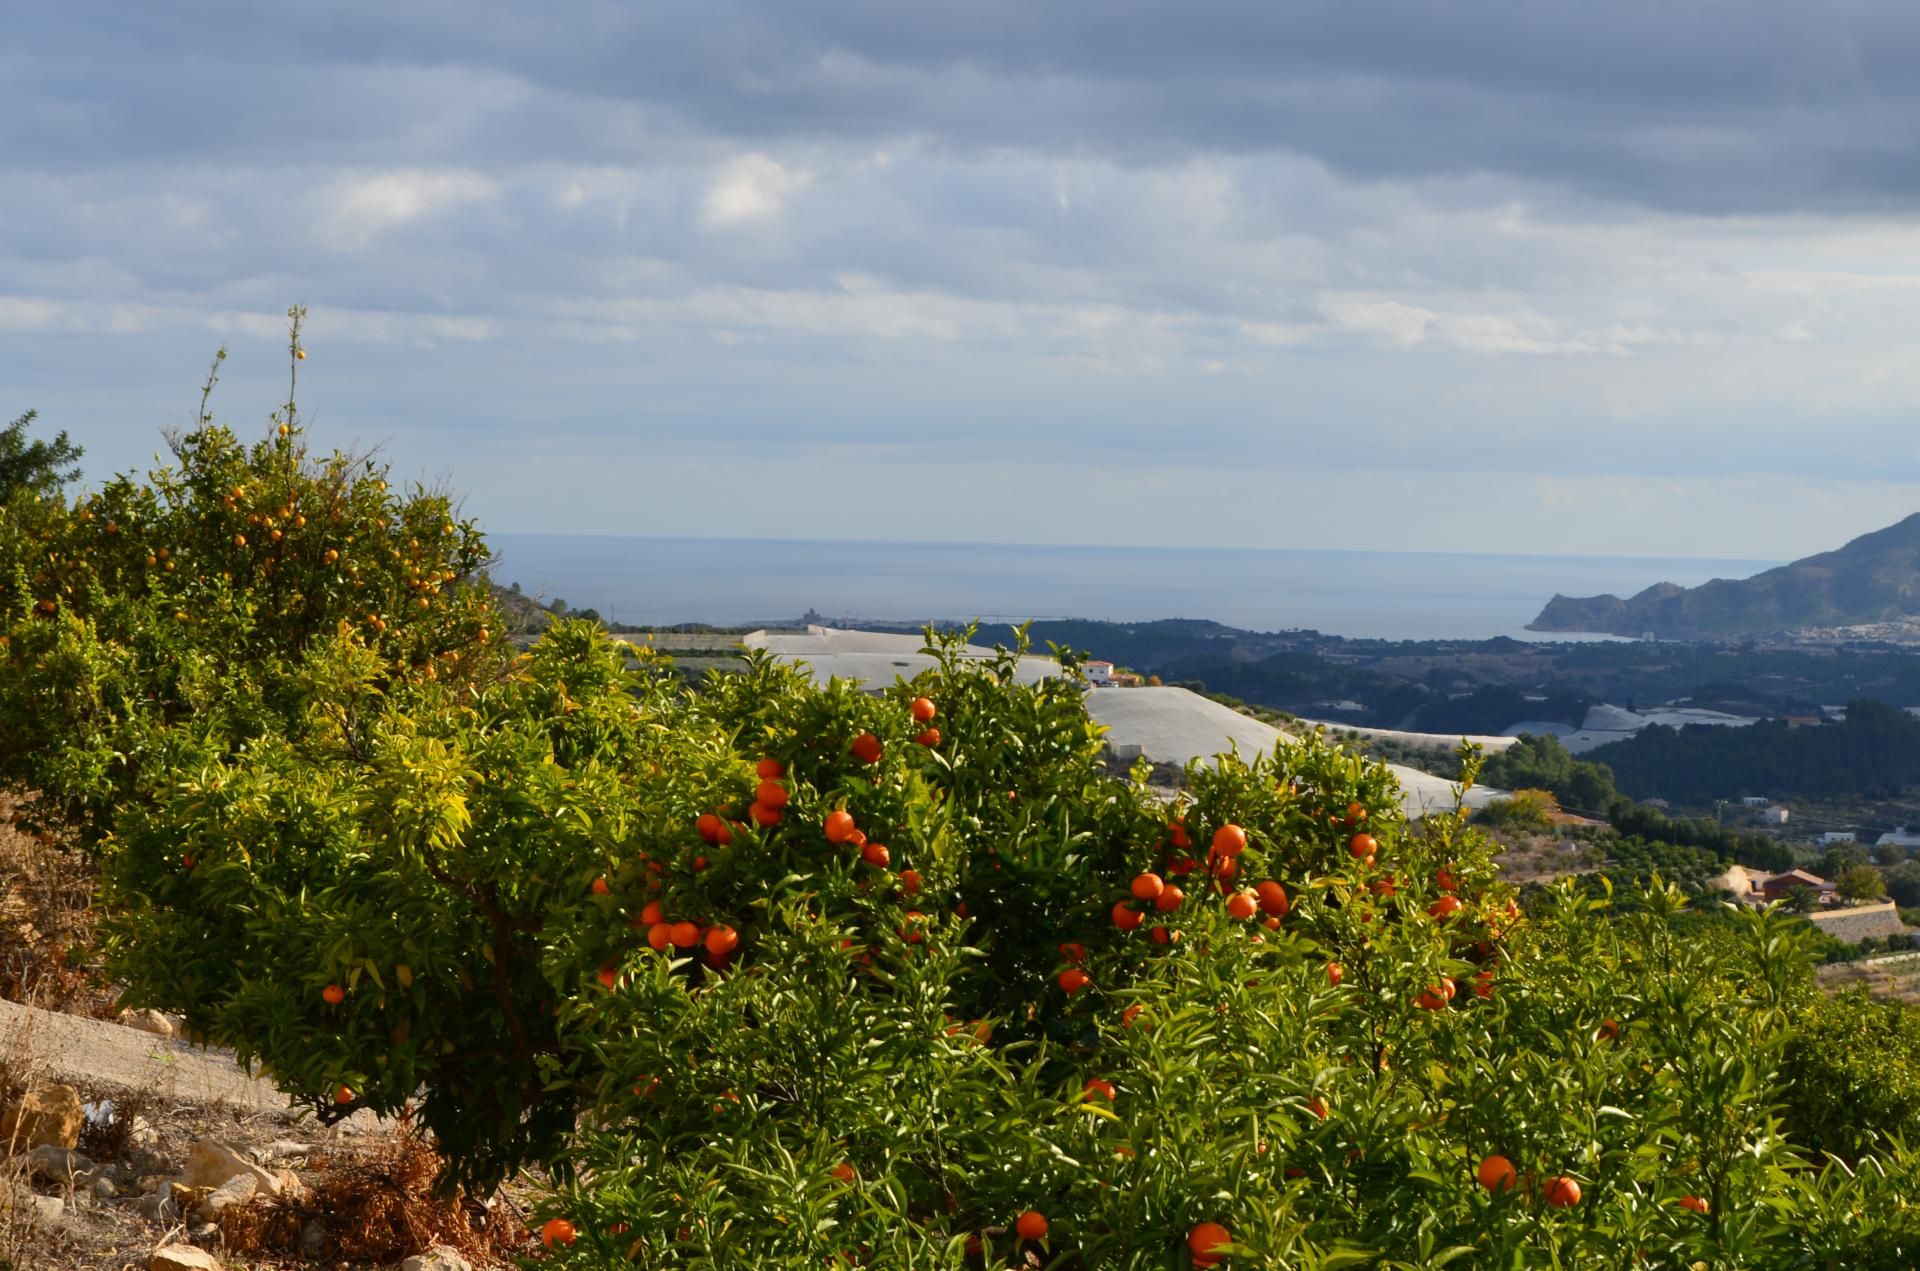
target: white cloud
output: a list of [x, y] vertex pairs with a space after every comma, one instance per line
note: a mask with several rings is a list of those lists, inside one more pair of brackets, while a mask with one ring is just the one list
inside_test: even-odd
[[789, 195], [811, 183], [811, 175], [805, 171], [789, 167], [764, 154], [750, 153], [728, 162], [709, 186], [701, 203], [701, 224], [708, 229], [720, 229], [745, 223], [773, 219], [784, 213]]
[[405, 169], [346, 179], [335, 191], [318, 219], [317, 228], [321, 241], [338, 252], [364, 248], [383, 231], [456, 206], [488, 199], [496, 190], [493, 180], [471, 171]]

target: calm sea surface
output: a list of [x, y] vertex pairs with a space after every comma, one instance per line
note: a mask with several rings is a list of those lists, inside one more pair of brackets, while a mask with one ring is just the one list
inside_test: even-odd
[[1715, 577], [1744, 578], [1779, 562], [1711, 559], [1560, 557], [1324, 551], [952, 545], [506, 534], [489, 536], [499, 557], [494, 578], [547, 601], [560, 597], [574, 608], [595, 608], [607, 619], [634, 624], [710, 623], [720, 626], [794, 620], [811, 609], [828, 619], [911, 622], [979, 618], [997, 621], [1069, 617], [1128, 621], [1199, 617], [1254, 631], [1308, 628], [1350, 637], [1400, 639], [1540, 638], [1522, 630], [1554, 593], [1628, 595], [1661, 580], [1692, 586]]

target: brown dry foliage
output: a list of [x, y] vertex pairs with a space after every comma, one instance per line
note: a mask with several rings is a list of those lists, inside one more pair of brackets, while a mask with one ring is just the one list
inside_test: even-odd
[[301, 1199], [265, 1198], [224, 1210], [219, 1221], [226, 1252], [240, 1258], [281, 1255], [299, 1250], [304, 1227], [317, 1218], [327, 1233], [321, 1256], [326, 1260], [391, 1264], [439, 1245], [451, 1248], [478, 1266], [506, 1263], [525, 1246], [525, 1227], [503, 1199], [489, 1205], [465, 1196], [450, 1200], [435, 1194], [434, 1184], [441, 1167], [440, 1157], [424, 1139], [405, 1125], [367, 1148], [348, 1149], [316, 1163], [323, 1170], [310, 1195]]
[[97, 924], [95, 868], [78, 849], [45, 831], [23, 832], [13, 822], [31, 809], [31, 799], [0, 792], [0, 998], [73, 1014], [107, 1019], [113, 1014], [114, 996], [106, 983], [86, 965]]

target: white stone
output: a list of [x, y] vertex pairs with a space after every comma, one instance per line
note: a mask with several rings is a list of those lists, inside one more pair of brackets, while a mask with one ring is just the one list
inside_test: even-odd
[[459, 1254], [445, 1247], [435, 1247], [424, 1254], [411, 1256], [401, 1263], [401, 1271], [472, 1271], [470, 1263]]
[[168, 1244], [156, 1249], [149, 1259], [149, 1271], [220, 1271], [223, 1265], [213, 1254], [190, 1245]]
[[269, 1194], [278, 1194], [279, 1180], [274, 1173], [248, 1160], [229, 1147], [211, 1140], [202, 1139], [195, 1142], [190, 1149], [188, 1161], [179, 1181], [191, 1186], [217, 1188], [236, 1176], [244, 1174], [253, 1177], [261, 1190]]

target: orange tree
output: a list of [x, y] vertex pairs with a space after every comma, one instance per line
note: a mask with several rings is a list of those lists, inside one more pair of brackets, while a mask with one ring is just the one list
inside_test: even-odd
[[174, 463], [70, 499], [57, 490], [24, 489], [0, 508], [0, 777], [42, 793], [35, 808], [70, 822], [89, 843], [108, 832], [118, 806], [146, 798], [170, 777], [264, 735], [298, 735], [310, 724], [308, 679], [335, 675], [348, 663], [375, 685], [448, 676], [461, 682], [494, 674], [500, 660], [491, 597], [475, 581], [488, 556], [481, 536], [441, 492], [390, 490], [385, 469], [362, 456], [312, 454], [290, 409], [252, 446], [210, 422], [173, 440]]
[[982, 663], [937, 640], [938, 669], [874, 695], [758, 660], [697, 690], [585, 623], [564, 623], [488, 684], [376, 683], [371, 652], [347, 643], [300, 683], [311, 725], [298, 742], [273, 735], [191, 772], [124, 816], [109, 846], [117, 967], [138, 999], [177, 1009], [325, 1113], [415, 1105], [448, 1154], [451, 1180], [487, 1184], [529, 1159], [554, 1169], [544, 1253], [565, 1264], [667, 1266], [1126, 1266], [1911, 1264], [1917, 1233], [1901, 1197], [1916, 1179], [1903, 1149], [1823, 1166], [1781, 1132], [1781, 1055], [1808, 966], [1790, 922], [1745, 914], [1703, 939], [1678, 935], [1679, 895], [1657, 885], [1624, 914], [1569, 887], [1522, 914], [1478, 837], [1451, 818], [1406, 826], [1387, 770], [1314, 741], [1196, 769], [1175, 799], [1107, 774], [1072, 675], [1019, 686], [1010, 654]]

